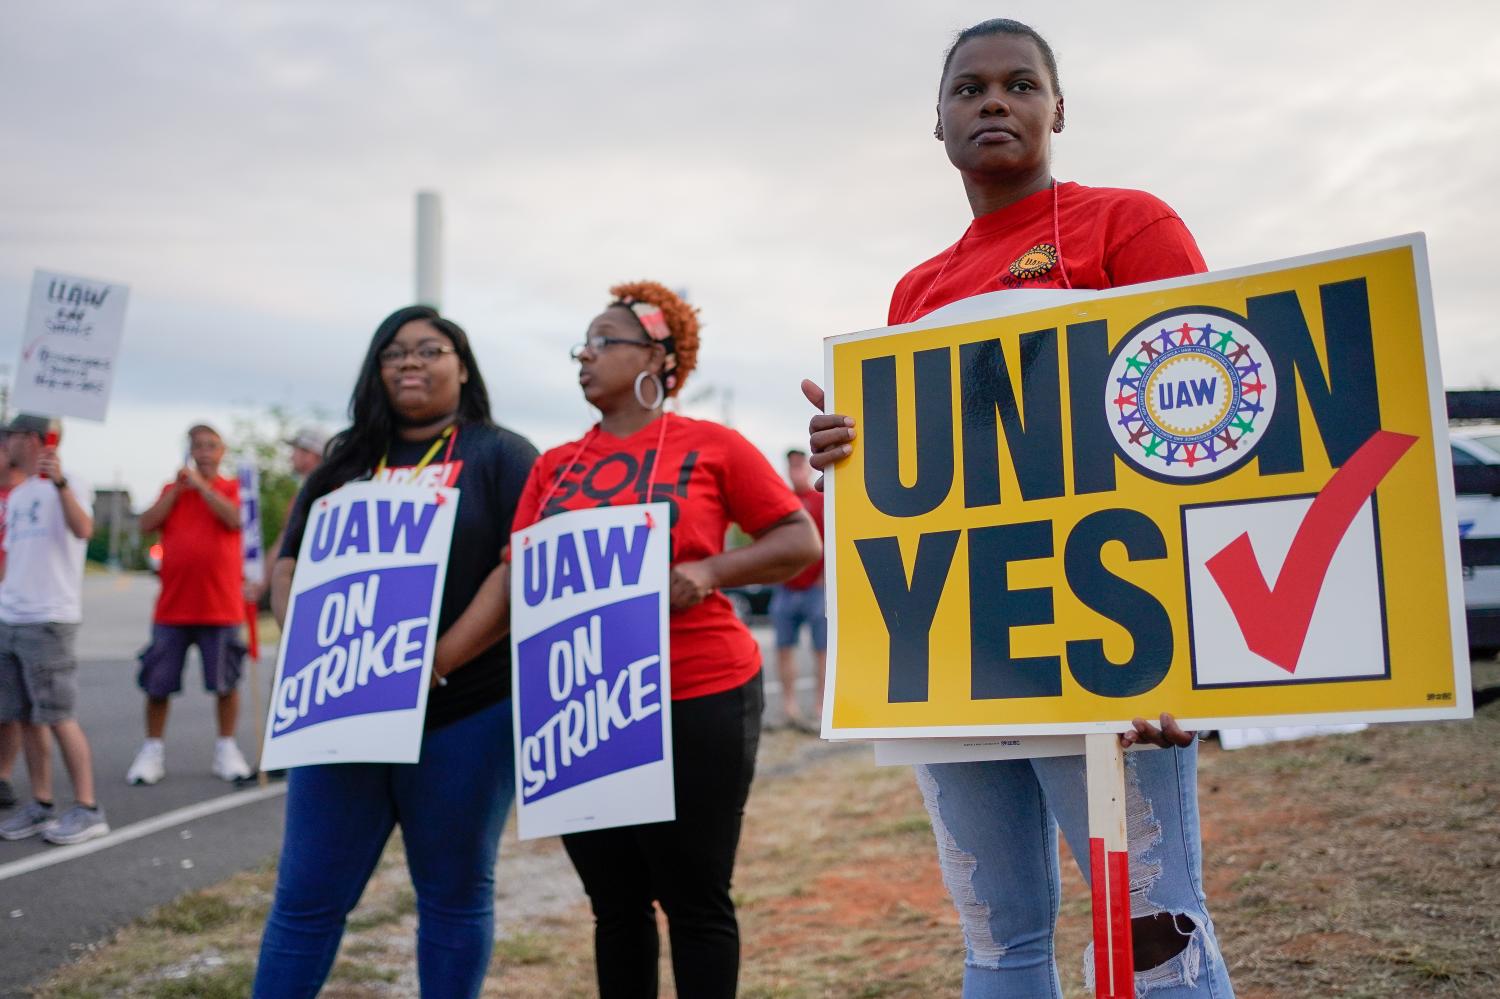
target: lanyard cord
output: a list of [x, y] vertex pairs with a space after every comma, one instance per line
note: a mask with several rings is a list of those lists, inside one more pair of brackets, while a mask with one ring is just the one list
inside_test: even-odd
[[[1060, 236], [1060, 222], [1058, 185], [1054, 177], [1051, 183], [1052, 196], [1053, 246], [1057, 254], [1057, 260], [1060, 267], [1063, 286], [1068, 289], [1072, 288], [1066, 264], [1063, 258]], [[938, 285], [955, 256], [972, 229], [972, 223], [957, 243], [949, 249], [937, 274], [925, 290], [915, 309], [915, 318], [920, 318], [923, 314], [922, 310], [933, 291]]]
[[[434, 442], [418, 463], [413, 468], [411, 474], [411, 480], [414, 485], [421, 472], [429, 465], [446, 440], [447, 448], [444, 458], [444, 463], [449, 465], [457, 435], [456, 426], [451, 423]], [[382, 457], [375, 470], [377, 476], [386, 472], [389, 453], [388, 448], [386, 453]]]
[[[583, 439], [566, 464], [562, 465], [538, 505], [538, 514], [544, 511], [549, 500], [559, 487], [563, 476], [574, 466], [587, 447], [601, 431], [601, 426], [597, 423]], [[660, 420], [660, 428], [651, 473], [646, 486], [646, 501], [650, 503], [652, 490], [661, 460], [666, 430], [666, 424], [670, 414], [663, 410]]]

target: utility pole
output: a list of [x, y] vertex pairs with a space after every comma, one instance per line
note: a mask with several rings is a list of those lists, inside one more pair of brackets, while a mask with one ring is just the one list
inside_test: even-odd
[[419, 191], [416, 196], [415, 257], [415, 299], [417, 303], [441, 309], [442, 291], [442, 214], [440, 194], [433, 191]]

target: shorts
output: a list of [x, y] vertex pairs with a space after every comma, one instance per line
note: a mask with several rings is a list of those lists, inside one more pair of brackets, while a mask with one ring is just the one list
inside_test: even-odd
[[73, 718], [77, 697], [76, 661], [74, 647], [78, 624], [48, 622], [29, 624], [0, 624], [0, 722], [20, 721], [46, 726]]
[[791, 648], [797, 645], [802, 624], [806, 623], [811, 634], [812, 644], [815, 651], [822, 652], [826, 650], [826, 627], [825, 588], [822, 583], [802, 590], [793, 590], [780, 585], [773, 591], [769, 612], [775, 631], [777, 648]]
[[204, 688], [207, 692], [222, 695], [231, 693], [239, 683], [246, 646], [241, 642], [239, 625], [174, 625], [152, 624], [152, 642], [139, 655], [138, 685], [152, 699], [163, 699], [180, 691], [188, 646], [197, 645], [202, 659]]

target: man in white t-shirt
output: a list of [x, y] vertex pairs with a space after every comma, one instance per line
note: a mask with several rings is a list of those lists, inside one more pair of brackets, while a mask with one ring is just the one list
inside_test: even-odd
[[[51, 843], [74, 844], [106, 835], [109, 828], [95, 796], [91, 751], [83, 729], [74, 716], [77, 693], [74, 641], [81, 618], [81, 585], [86, 546], [93, 529], [92, 517], [83, 501], [88, 488], [65, 473], [57, 453], [57, 425], [44, 417], [23, 414], [7, 425], [9, 458], [28, 477], [10, 492], [5, 536], [6, 572], [0, 583], [0, 722], [21, 721], [27, 768], [34, 800], [0, 826], [0, 839], [15, 840], [38, 834]], [[45, 734], [49, 729], [58, 743], [73, 786], [75, 805], [60, 814], [53, 801], [50, 760]]]

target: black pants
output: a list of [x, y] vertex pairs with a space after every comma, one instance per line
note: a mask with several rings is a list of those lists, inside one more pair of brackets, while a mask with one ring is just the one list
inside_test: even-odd
[[564, 845], [589, 897], [595, 918], [596, 967], [600, 994], [605, 999], [633, 999], [657, 996], [659, 942], [653, 901], [659, 902], [667, 918], [677, 994], [685, 999], [717, 999], [736, 995], [740, 937], [730, 887], [743, 813], [754, 771], [764, 699], [759, 673], [751, 682], [732, 690], [671, 704], [677, 820], [563, 836]]

